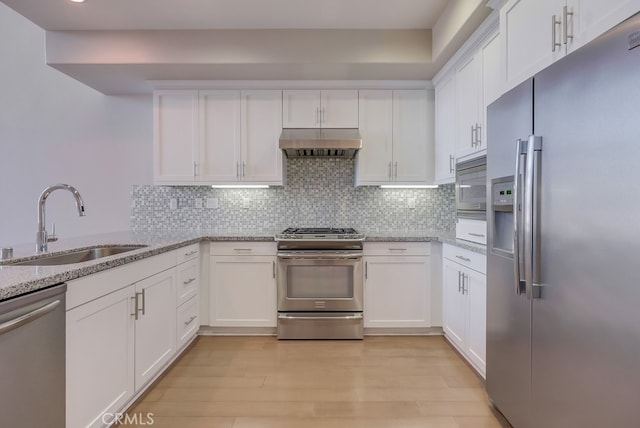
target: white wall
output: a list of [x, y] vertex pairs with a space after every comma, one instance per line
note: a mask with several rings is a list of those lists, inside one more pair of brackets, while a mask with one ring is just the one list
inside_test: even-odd
[[34, 242], [37, 222], [37, 198], [46, 186], [61, 182], [76, 186], [84, 198], [87, 216], [79, 219], [71, 195], [63, 191], [52, 193], [47, 204], [47, 223], [54, 221], [60, 238], [129, 229], [131, 185], [152, 183], [152, 97], [112, 97], [106, 96], [45, 65], [44, 31], [0, 2], [0, 205], [0, 245]]

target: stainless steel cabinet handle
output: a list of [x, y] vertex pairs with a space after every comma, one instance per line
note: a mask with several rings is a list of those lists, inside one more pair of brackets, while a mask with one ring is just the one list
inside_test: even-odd
[[185, 257], [189, 257], [190, 256], [198, 253], [198, 250], [195, 250], [185, 253], [184, 254]]
[[368, 262], [369, 261], [365, 262], [365, 279], [368, 279]]
[[466, 262], [471, 262], [471, 259], [460, 255], [456, 255], [455, 257]]
[[253, 250], [250, 248], [234, 248], [234, 251], [246, 252], [250, 252]]
[[276, 277], [276, 265], [275, 261], [272, 261], [272, 275], [275, 280]]
[[197, 175], [197, 163], [195, 162], [193, 162], [193, 176], [196, 177]]
[[390, 180], [391, 180], [393, 175], [392, 174], [392, 162], [389, 162], [388, 167], [388, 171], [389, 169], [388, 174]]
[[568, 22], [568, 16], [572, 16], [572, 33], [573, 33], [573, 15], [574, 15], [573, 11], [568, 11], [568, 7], [565, 5], [563, 8], [563, 23], [564, 31], [563, 42], [566, 46], [568, 42], [568, 40], [573, 40], [573, 34], [569, 35]]
[[36, 319], [41, 317], [54, 310], [61, 302], [60, 300], [56, 300], [18, 317], [0, 324], [0, 335], [20, 327]]
[[395, 162], [395, 166], [394, 179], [397, 179], [398, 173], [398, 162]]
[[[462, 276], [462, 294], [468, 294], [468, 275], [463, 273]], [[465, 288], [465, 284], [466, 282], [466, 286]]]
[[139, 308], [138, 299], [138, 293], [134, 293], [136, 294], [130, 298], [134, 301], [134, 313], [130, 314], [135, 317], [133, 318], [136, 320], [140, 319], [139, 318], [138, 313], [138, 306]]
[[449, 170], [450, 173], [454, 173], [454, 157], [453, 155], [449, 155], [449, 166], [450, 166]]
[[476, 138], [477, 146], [481, 146], [482, 142], [481, 133], [482, 128], [480, 124], [477, 124], [476, 127]]
[[468, 235], [477, 237], [481, 237], [484, 238], [485, 236], [484, 234], [480, 234], [474, 233], [469, 232]]
[[317, 106], [316, 111], [315, 123], [318, 124], [320, 123], [320, 108], [318, 107]]
[[389, 248], [389, 251], [407, 251], [407, 249], [405, 248]]
[[462, 289], [461, 279], [462, 273], [461, 271], [458, 271], [458, 292], [460, 293]]
[[326, 122], [325, 107], [322, 107], [321, 114], [321, 123], [324, 124]]
[[521, 191], [523, 172], [523, 165], [526, 158], [526, 146], [527, 142], [520, 139], [516, 140], [516, 158], [514, 184], [513, 228], [514, 232], [514, 274], [516, 295], [522, 295], [525, 285], [522, 275], [524, 271], [524, 264], [521, 252], [521, 245], [523, 244], [522, 229], [521, 225], [523, 208], [522, 203], [522, 189]]
[[357, 314], [344, 316], [330, 317], [323, 317], [303, 316], [303, 317], [287, 315], [280, 314], [278, 317], [279, 319], [292, 320], [358, 320], [363, 318], [362, 314]]
[[539, 214], [540, 170], [542, 143], [542, 137], [531, 135], [528, 140], [526, 166], [525, 172], [524, 219], [524, 260], [526, 293], [529, 300], [540, 298], [540, 245]]
[[471, 132], [470, 137], [471, 145], [473, 148], [474, 144], [474, 140], [475, 142], [474, 135], [475, 126], [471, 124]]
[[195, 281], [197, 279], [194, 277], [190, 278], [188, 280], [184, 281], [183, 282], [184, 285], [187, 285]]
[[556, 39], [556, 27], [557, 25], [561, 25], [561, 21], [556, 19], [556, 15], [552, 15], [552, 23], [551, 27], [552, 35], [551, 42], [552, 40], [552, 52], [555, 52], [557, 47], [561, 47], [561, 43], [558, 43]]
[[184, 322], [184, 325], [187, 326], [193, 322], [193, 321], [198, 317], [194, 315], [189, 318], [189, 320]]
[[142, 310], [141, 308], [142, 315], [145, 315], [146, 303], [145, 289], [143, 288], [141, 293], [142, 299]]

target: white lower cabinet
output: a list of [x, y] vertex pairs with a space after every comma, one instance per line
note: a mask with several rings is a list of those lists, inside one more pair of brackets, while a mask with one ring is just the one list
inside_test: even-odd
[[399, 243], [365, 243], [364, 326], [368, 328], [382, 327], [387, 328], [431, 327], [431, 300], [430, 247], [428, 243]]
[[[176, 267], [177, 260], [181, 261], [181, 254], [171, 251], [68, 282], [66, 310], [66, 428], [101, 427], [111, 425], [115, 412], [120, 412], [164, 370], [197, 331], [198, 295], [187, 291], [189, 299], [181, 305], [175, 283], [180, 269]], [[197, 262], [198, 252], [189, 254], [187, 261], [178, 266], [191, 266], [193, 259]], [[179, 327], [181, 321], [188, 321], [186, 329]]]
[[276, 261], [275, 252], [275, 243], [267, 242], [258, 242], [254, 243], [241, 242], [237, 243], [212, 243], [210, 251], [211, 255], [210, 262], [211, 299], [210, 304], [210, 324], [214, 327], [275, 327], [277, 322], [275, 266]]
[[67, 428], [104, 426], [103, 415], [111, 414], [122, 408], [134, 395], [134, 319], [131, 315], [133, 308], [132, 302], [133, 286], [129, 286], [70, 310], [66, 313], [66, 408]]
[[170, 269], [138, 282], [135, 286], [136, 297], [133, 301], [138, 303], [137, 316], [134, 316], [135, 322], [135, 388], [138, 389], [151, 380], [171, 358], [176, 350], [176, 274], [175, 269]]
[[486, 256], [463, 249], [445, 244], [443, 250], [443, 330], [447, 338], [483, 376], [485, 375], [486, 335], [486, 280], [485, 269]]

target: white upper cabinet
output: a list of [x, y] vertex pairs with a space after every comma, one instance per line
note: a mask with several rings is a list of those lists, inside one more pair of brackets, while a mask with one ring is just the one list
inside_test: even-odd
[[434, 118], [434, 96], [432, 90], [429, 97], [426, 90], [393, 90], [393, 181], [400, 183], [425, 183], [433, 181], [434, 150], [433, 146]]
[[196, 181], [213, 182], [235, 182], [238, 178], [238, 171], [237, 166], [241, 161], [241, 126], [240, 91], [228, 90], [218, 90], [214, 91], [201, 91], [199, 96], [200, 132], [199, 157], [196, 170]]
[[198, 91], [174, 91], [154, 91], [154, 183], [159, 184], [175, 184], [193, 182], [195, 178], [195, 171], [198, 155]]
[[451, 73], [435, 87], [435, 101], [436, 105], [435, 118], [435, 180], [437, 184], [451, 183], [455, 182], [456, 124], [455, 74]]
[[356, 170], [356, 185], [407, 184], [431, 184], [433, 180], [433, 123], [434, 119], [433, 92], [425, 90], [370, 90], [360, 92], [360, 130], [363, 140], [363, 148], [357, 153]]
[[611, 2], [600, 0], [509, 0], [500, 10], [500, 31], [502, 35], [502, 50], [505, 60], [504, 69], [507, 90], [540, 71], [560, 58], [580, 47], [640, 10], [640, 2], [636, 0], [622, 0]]
[[240, 168], [241, 172], [241, 181], [250, 183], [271, 184], [277, 185], [283, 183], [283, 155], [279, 147], [279, 139], [282, 129], [282, 90], [254, 90], [252, 91], [242, 91], [241, 108], [241, 120], [242, 126], [241, 143], [242, 163]]
[[283, 95], [283, 119], [282, 123], [284, 128], [358, 128], [358, 90], [284, 90]]
[[154, 184], [224, 184], [242, 182], [261, 184], [281, 185], [283, 181], [282, 152], [277, 146], [282, 127], [282, 90], [247, 91], [229, 90], [189, 91], [166, 90], [154, 92]]
[[456, 69], [456, 123], [457, 130], [456, 149], [456, 153], [458, 157], [464, 156], [479, 150], [482, 144], [481, 133], [482, 128], [480, 114], [480, 64], [482, 60], [480, 53], [475, 53], [462, 62]]
[[487, 145], [486, 132], [486, 107], [501, 95], [504, 87], [501, 71], [502, 62], [500, 47], [501, 35], [498, 31], [497, 11], [486, 20], [434, 79], [436, 91], [436, 184], [454, 183], [455, 177], [455, 165], [459, 158], [470, 158], [486, 152]]
[[391, 176], [390, 167], [393, 154], [393, 90], [361, 90], [359, 94], [359, 117], [360, 131], [363, 141], [363, 147], [357, 153], [357, 176], [360, 183], [376, 183], [389, 181]]

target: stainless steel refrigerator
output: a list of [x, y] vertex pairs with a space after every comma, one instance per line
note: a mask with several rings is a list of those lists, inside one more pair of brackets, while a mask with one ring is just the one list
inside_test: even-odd
[[515, 428], [640, 427], [640, 45], [640, 13], [503, 95], [488, 108], [488, 191], [487, 354], [486, 387], [492, 402]]

